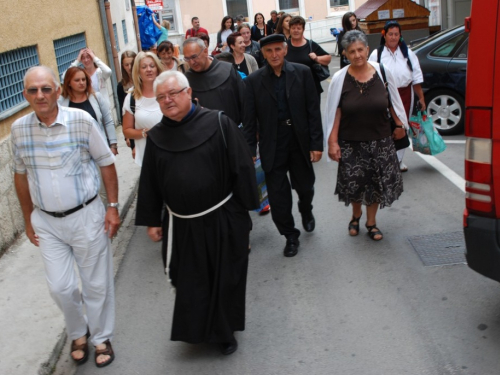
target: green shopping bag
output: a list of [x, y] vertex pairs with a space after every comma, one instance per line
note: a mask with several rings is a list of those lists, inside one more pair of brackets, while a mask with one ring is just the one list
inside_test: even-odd
[[412, 116], [410, 119], [410, 127], [412, 134], [412, 142], [414, 151], [429, 155], [436, 155], [442, 152], [446, 149], [446, 145], [440, 135], [434, 127], [431, 119], [427, 117], [426, 111], [421, 112], [419, 111], [416, 116]]

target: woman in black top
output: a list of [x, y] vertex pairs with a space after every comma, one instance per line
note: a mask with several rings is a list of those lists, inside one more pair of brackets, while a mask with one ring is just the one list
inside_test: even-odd
[[357, 17], [354, 12], [348, 12], [344, 14], [342, 20], [342, 24], [343, 30], [339, 33], [337, 43], [338, 45], [338, 49], [340, 57], [340, 67], [342, 68], [350, 64], [349, 60], [347, 58], [344, 53], [344, 49], [341, 42], [343, 37], [348, 31], [355, 30], [361, 31], [360, 26], [359, 28]]
[[287, 13], [283, 13], [279, 19], [278, 24], [276, 28], [275, 34], [282, 34], [288, 39], [290, 38], [290, 34], [289, 21], [291, 20], [292, 16]]
[[254, 57], [249, 54], [245, 53], [245, 48], [244, 41], [242, 36], [238, 31], [229, 35], [227, 39], [227, 43], [229, 47], [234, 59], [234, 66], [238, 72], [243, 73], [242, 78], [245, 78], [253, 72], [258, 70], [258, 65]]
[[[380, 241], [384, 236], [376, 224], [376, 215], [378, 208], [389, 206], [398, 199], [403, 190], [403, 183], [393, 139], [401, 139], [405, 133], [403, 127], [407, 123], [404, 113], [404, 109], [392, 76], [389, 71], [385, 71], [388, 85], [386, 90], [379, 65], [375, 62], [368, 62], [368, 42], [365, 34], [361, 31], [353, 30], [346, 33], [342, 42], [351, 64], [337, 72], [330, 83], [326, 112], [326, 124], [332, 129], [330, 134], [327, 128], [326, 135], [328, 142], [328, 156], [339, 163], [335, 193], [346, 206], [352, 205], [352, 218], [348, 225], [349, 235], [356, 236], [359, 232], [359, 224], [362, 213], [362, 205], [366, 206], [366, 227], [371, 240]], [[392, 132], [388, 112], [389, 108], [397, 128]], [[387, 90], [391, 92], [390, 101]]]
[[[121, 81], [117, 84], [117, 93], [119, 104], [119, 108], [120, 120], [122, 120], [123, 113], [123, 107], [124, 101], [128, 91], [133, 87], [132, 70], [136, 55], [134, 51], [127, 50], [122, 53], [121, 58], [121, 73], [122, 77]], [[134, 140], [125, 139], [127, 146], [131, 148], [133, 157], [134, 157], [134, 146], [135, 148]]]
[[[287, 41], [288, 47], [288, 51], [286, 57], [285, 57], [287, 61], [306, 65], [311, 68], [313, 64], [318, 63], [327, 66], [331, 61], [331, 55], [320, 47], [317, 43], [310, 41], [304, 37], [305, 21], [301, 16], [295, 16], [289, 21], [291, 38]], [[313, 70], [311, 69], [318, 95], [320, 95], [323, 91], [319, 80]]]
[[257, 42], [262, 38], [270, 34], [270, 31], [268, 27], [265, 22], [265, 19], [262, 13], [256, 13], [254, 17], [254, 24], [252, 27], [251, 32], [251, 36], [252, 40], [257, 41]]
[[245, 53], [249, 54], [253, 56], [257, 62], [259, 68], [264, 65], [265, 61], [261, 53], [260, 46], [259, 42], [257, 42], [251, 39], [251, 29], [249, 25], [244, 23], [239, 26], [237, 30], [243, 38], [243, 40], [245, 47]]

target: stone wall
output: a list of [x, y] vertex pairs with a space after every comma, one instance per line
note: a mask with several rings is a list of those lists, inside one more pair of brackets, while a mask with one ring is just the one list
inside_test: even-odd
[[21, 210], [14, 186], [13, 175], [11, 168], [12, 164], [12, 155], [10, 143], [10, 137], [0, 141], [0, 254], [2, 254], [15, 239], [20, 232], [24, 231], [24, 222]]

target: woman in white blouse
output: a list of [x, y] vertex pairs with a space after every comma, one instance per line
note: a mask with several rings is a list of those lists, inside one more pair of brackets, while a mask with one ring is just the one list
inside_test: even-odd
[[154, 80], [164, 69], [162, 64], [155, 54], [151, 52], [139, 52], [136, 57], [133, 67], [132, 74], [134, 85], [133, 91], [126, 96], [123, 108], [123, 131], [125, 138], [131, 139], [135, 139], [135, 162], [141, 167], [146, 144], [146, 139], [148, 130], [160, 122], [162, 118], [162, 114], [154, 93], [153, 86]]
[[[385, 69], [390, 71], [396, 82], [397, 87], [405, 108], [407, 119], [411, 116], [413, 105], [414, 92], [418, 96], [421, 110], [425, 110], [426, 106], [423, 91], [421, 87], [423, 80], [423, 76], [417, 56], [407, 46], [402, 37], [400, 24], [396, 21], [391, 20], [386, 23], [382, 32], [381, 44], [378, 49], [374, 50], [369, 57], [369, 61], [381, 62], [384, 65]], [[401, 171], [405, 172], [409, 169], [403, 162], [403, 157], [406, 149], [402, 149], [397, 151]]]

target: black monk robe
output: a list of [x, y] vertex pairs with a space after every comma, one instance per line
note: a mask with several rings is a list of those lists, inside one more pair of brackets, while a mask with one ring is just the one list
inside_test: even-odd
[[221, 207], [203, 216], [191, 219], [174, 218], [172, 253], [170, 265], [170, 276], [176, 291], [171, 340], [193, 343], [226, 343], [232, 341], [234, 331], [244, 330], [245, 320], [245, 301], [250, 221], [248, 210], [258, 208], [258, 200], [254, 165], [249, 149], [241, 132], [227, 116], [222, 115], [222, 133], [218, 118], [218, 112], [197, 106], [193, 114], [179, 123], [165, 118], [148, 132], [147, 143], [140, 178], [136, 221], [136, 225], [155, 227], [163, 226], [164, 250], [167, 242], [166, 216], [162, 221], [162, 209], [167, 205], [177, 214], [190, 215], [202, 212], [218, 204], [232, 192], [232, 198]]
[[232, 64], [214, 59], [207, 70], [203, 72], [196, 72], [189, 69], [185, 74], [192, 89], [192, 97], [197, 99], [203, 107], [216, 110], [221, 110], [237, 124], [241, 124], [243, 117], [243, 102], [245, 86], [241, 77], [234, 68]]

